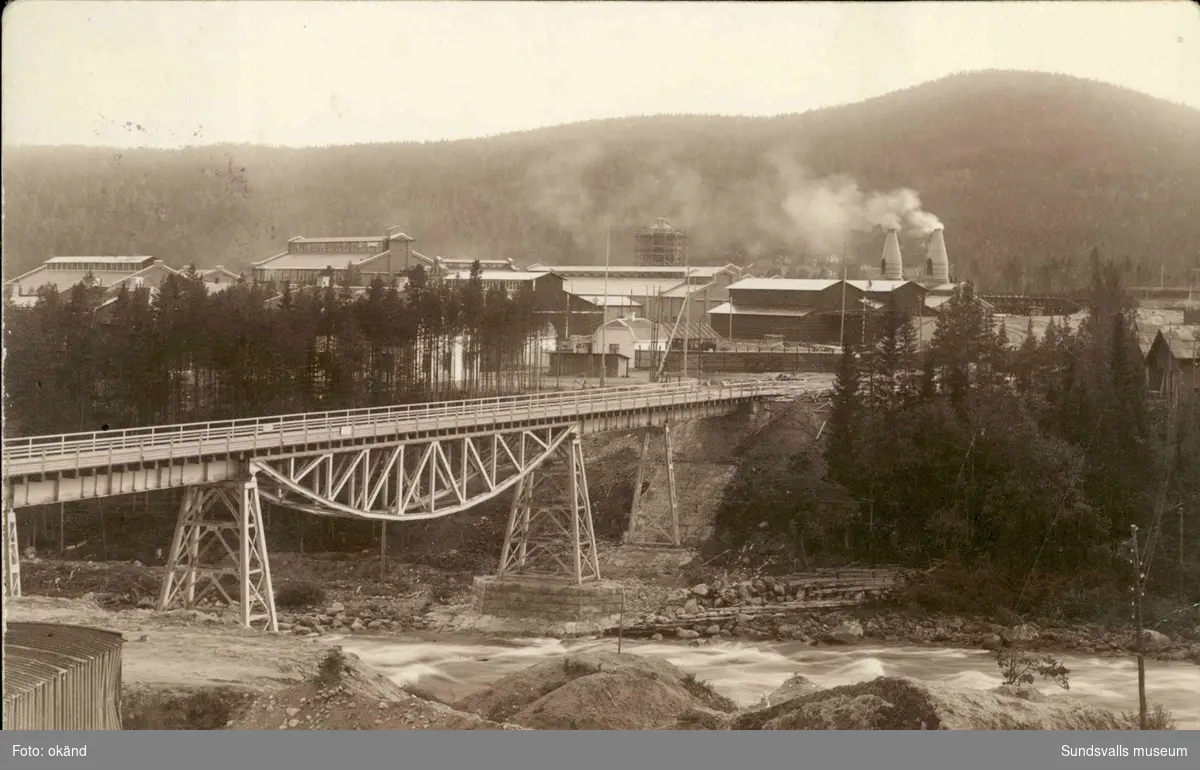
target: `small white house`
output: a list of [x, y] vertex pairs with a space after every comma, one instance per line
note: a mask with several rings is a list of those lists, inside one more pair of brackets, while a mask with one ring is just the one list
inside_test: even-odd
[[636, 350], [646, 351], [653, 350], [665, 351], [667, 346], [668, 329], [654, 322], [643, 318], [617, 318], [602, 325], [592, 334], [592, 352], [618, 354], [625, 356], [632, 361], [636, 358]]

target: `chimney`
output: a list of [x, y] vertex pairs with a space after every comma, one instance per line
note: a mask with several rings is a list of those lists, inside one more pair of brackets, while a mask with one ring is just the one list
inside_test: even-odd
[[939, 283], [945, 283], [949, 281], [949, 264], [943, 234], [943, 229], [939, 227], [933, 232], [928, 245], [928, 267], [929, 273], [933, 280]]
[[898, 235], [896, 229], [890, 229], [886, 238], [883, 251], [882, 262], [882, 272], [885, 280], [903, 280], [903, 272], [902, 258], [898, 241]]

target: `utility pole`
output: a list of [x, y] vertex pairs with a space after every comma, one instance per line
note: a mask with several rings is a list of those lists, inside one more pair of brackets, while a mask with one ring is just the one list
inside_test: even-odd
[[842, 256], [843, 275], [842, 280], [841, 317], [839, 344], [844, 350], [845, 320], [847, 286], [846, 281], [848, 276], [846, 258], [847, 246], [847, 242], [844, 241]]
[[608, 288], [611, 234], [609, 217], [606, 213], [605, 227], [606, 231], [606, 245], [604, 291], [602, 304], [601, 348], [600, 388], [606, 387], [606, 369], [607, 351], [606, 336], [608, 299]]
[[690, 332], [691, 283], [690, 282], [690, 252], [685, 251], [685, 279], [684, 298], [685, 306], [684, 335], [682, 348], [683, 358], [681, 378], [686, 379], [687, 375], [688, 353], [688, 339]]
[[1137, 525], [1131, 525], [1131, 540], [1132, 558], [1134, 569], [1134, 578], [1133, 599], [1136, 631], [1136, 648], [1138, 683], [1139, 711], [1139, 730], [1146, 730], [1147, 712], [1145, 681], [1144, 638], [1142, 603], [1144, 584], [1144, 575], [1140, 558]]

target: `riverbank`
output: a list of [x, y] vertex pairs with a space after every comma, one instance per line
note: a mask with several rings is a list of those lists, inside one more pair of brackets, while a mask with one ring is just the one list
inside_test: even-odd
[[[497, 729], [491, 714], [462, 715], [472, 696], [535, 666], [574, 655], [617, 653], [618, 639], [503, 638], [480, 633], [366, 631], [268, 635], [239, 628], [233, 618], [213, 613], [178, 611], [160, 614], [146, 609], [106, 609], [89, 600], [29, 596], [13, 599], [8, 607], [12, 620], [76, 623], [113, 629], [124, 633], [123, 711], [128, 729]], [[780, 687], [798, 674], [817, 689], [826, 691], [888, 678], [906, 678], [959, 693], [967, 701], [986, 699], [1003, 680], [995, 658], [987, 651], [877, 644], [868, 641], [847, 645], [809, 645], [791, 642], [710, 639], [653, 641], [627, 638], [620, 644], [625, 653], [677, 666], [692, 681], [708, 685], [744, 712], [755, 708], [765, 695], [772, 704]], [[1071, 669], [1069, 693], [1041, 680], [1035, 684], [1047, 695], [1121, 713], [1136, 706], [1136, 672], [1132, 659], [1064, 654], [1059, 658]], [[1200, 727], [1194, 693], [1200, 685], [1200, 669], [1190, 664], [1148, 662], [1147, 682], [1152, 702], [1164, 702], [1184, 729]], [[321, 674], [324, 663], [340, 650], [363, 664], [349, 681], [330, 682]]]
[[[612, 577], [626, 587], [626, 612], [620, 633], [628, 638], [683, 640], [695, 646], [725, 640], [792, 642], [817, 648], [858, 644], [948, 647], [994, 651], [1012, 646], [1044, 654], [1067, 653], [1104, 657], [1128, 657], [1136, 642], [1130, 629], [1096, 624], [1059, 623], [1048, 619], [1021, 619], [927, 613], [885, 598], [855, 607], [829, 608], [796, 606], [812, 590], [771, 577], [737, 581], [726, 577], [682, 587], [677, 572], [641, 568], [620, 570]], [[549, 623], [501, 623], [479, 618], [470, 611], [472, 574], [390, 562], [383, 573], [362, 554], [297, 555], [284, 553], [272, 556], [282, 638], [315, 639], [334, 634], [480, 633], [495, 636], [572, 637], [581, 632]], [[40, 560], [22, 562], [23, 589], [28, 596], [83, 600], [89, 624], [106, 625], [107, 614], [134, 611], [139, 618], [149, 615], [155, 604], [163, 569], [134, 562], [90, 562]], [[1168, 633], [1149, 631], [1146, 640], [1149, 657], [1163, 661], [1200, 663], [1200, 618], [1175, 622]], [[217, 607], [205, 607], [188, 614], [192, 620], [212, 627], [233, 624], [232, 613]]]

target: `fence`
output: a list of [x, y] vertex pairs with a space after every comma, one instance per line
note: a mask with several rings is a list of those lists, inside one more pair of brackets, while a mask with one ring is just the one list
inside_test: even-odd
[[[773, 373], [836, 372], [840, 355], [836, 353], [805, 351], [773, 351], [767, 352], [729, 351], [717, 352], [689, 353], [687, 359], [687, 370], [689, 374], [716, 373]], [[672, 352], [640, 351], [635, 352], [635, 369], [643, 370], [656, 368], [662, 359], [667, 359], [663, 370], [677, 373], [682, 371], [683, 352]]]
[[5, 730], [121, 730], [120, 698], [123, 638], [119, 633], [78, 626], [42, 623], [9, 623], [5, 643], [4, 697], [3, 721]]

